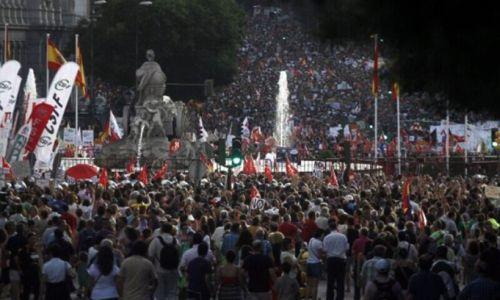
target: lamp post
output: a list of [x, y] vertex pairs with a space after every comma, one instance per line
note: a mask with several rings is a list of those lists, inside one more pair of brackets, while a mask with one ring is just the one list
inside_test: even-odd
[[94, 32], [93, 28], [94, 24], [94, 19], [97, 17], [96, 12], [96, 8], [99, 6], [104, 5], [108, 2], [105, 0], [96, 0], [92, 2], [91, 1], [90, 22], [90, 60], [91, 69], [90, 88], [90, 98], [93, 99], [94, 97]]
[[[139, 34], [138, 29], [138, 15], [136, 14], [135, 33], [135, 67], [138, 67], [138, 57], [139, 51], [138, 47], [139, 47], [138, 39]], [[147, 7], [152, 5], [153, 3], [152, 1], [148, 1], [144, 0], [145, 1], [141, 1], [137, 4], [140, 6]]]

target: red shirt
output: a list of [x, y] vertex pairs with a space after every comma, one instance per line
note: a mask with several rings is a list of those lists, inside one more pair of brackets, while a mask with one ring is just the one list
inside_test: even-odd
[[304, 223], [302, 230], [302, 237], [303, 241], [308, 242], [309, 242], [310, 239], [314, 234], [318, 228], [317, 223], [316, 225], [315, 220], [309, 219], [307, 219]]
[[355, 240], [352, 246], [352, 254], [354, 258], [358, 258], [357, 257], [359, 254], [363, 254], [367, 243], [368, 243], [369, 240], [368, 237], [363, 236], [361, 235], [360, 237]]
[[285, 222], [281, 224], [278, 229], [285, 237], [290, 239], [295, 240], [297, 233], [297, 227], [293, 224], [289, 222]]
[[62, 220], [66, 221], [66, 222], [70, 228], [72, 233], [73, 233], [76, 231], [77, 227], [77, 218], [72, 214], [67, 212], [63, 212], [65, 213], [62, 213], [61, 218]]

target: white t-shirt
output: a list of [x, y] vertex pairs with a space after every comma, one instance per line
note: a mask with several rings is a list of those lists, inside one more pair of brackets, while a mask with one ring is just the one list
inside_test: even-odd
[[307, 263], [313, 264], [316, 263], [320, 263], [321, 261], [319, 257], [320, 252], [322, 251], [323, 245], [322, 241], [316, 238], [312, 237], [309, 242], [307, 246], [308, 252], [308, 256]]
[[46, 276], [49, 283], [59, 283], [65, 280], [67, 272], [71, 267], [69, 263], [58, 258], [54, 257], [48, 261], [43, 265], [42, 274]]
[[91, 295], [91, 299], [102, 299], [117, 298], [119, 297], [116, 286], [115, 282], [115, 278], [118, 274], [120, 269], [115, 265], [113, 263], [113, 268], [110, 274], [106, 275], [107, 276], [101, 275], [99, 269], [95, 263], [90, 266], [90, 267], [87, 271], [92, 278], [96, 281]]

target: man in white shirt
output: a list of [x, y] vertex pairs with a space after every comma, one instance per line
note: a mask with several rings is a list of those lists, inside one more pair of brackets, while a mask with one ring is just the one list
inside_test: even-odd
[[330, 220], [329, 225], [331, 232], [323, 239], [323, 250], [325, 251], [327, 258], [327, 300], [334, 300], [334, 285], [337, 293], [337, 300], [344, 300], [344, 282], [346, 270], [346, 253], [349, 248], [347, 237], [343, 234], [337, 231], [337, 225], [334, 220]]
[[[203, 237], [199, 233], [195, 233], [193, 236], [193, 246], [189, 249], [183, 253], [180, 264], [179, 265], [179, 270], [182, 271], [186, 271], [188, 266], [191, 261], [198, 257], [198, 245], [203, 241]], [[208, 252], [206, 256], [206, 259], [210, 261], [211, 263], [215, 263], [215, 258], [211, 250], [208, 250]]]

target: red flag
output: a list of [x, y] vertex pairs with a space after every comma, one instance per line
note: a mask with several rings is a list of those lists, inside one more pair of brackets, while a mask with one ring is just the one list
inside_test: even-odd
[[166, 162], [162, 167], [162, 168], [158, 170], [155, 174], [152, 179], [152, 181], [158, 180], [162, 180], [166, 173], [167, 173], [168, 169], [168, 165]]
[[180, 140], [178, 139], [174, 139], [170, 141], [169, 146], [169, 153], [171, 157], [173, 155], [180, 149], [181, 145]]
[[251, 156], [252, 155], [247, 155], [244, 160], [244, 164], [242, 172], [247, 175], [253, 175], [257, 173], [255, 162]]
[[134, 173], [135, 167], [135, 161], [133, 160], [131, 160], [128, 164], [126, 168], [127, 172], [127, 173], [131, 174], [129, 173]]
[[411, 182], [411, 178], [409, 178], [404, 182], [403, 186], [402, 195], [402, 206], [403, 212], [405, 215], [408, 211], [410, 207], [409, 200], [410, 190]]
[[35, 149], [50, 117], [54, 109], [53, 106], [46, 103], [40, 103], [34, 107], [31, 115], [30, 120], [32, 124], [32, 128], [29, 139], [25, 147], [27, 152], [33, 152]]
[[103, 167], [101, 170], [99, 180], [99, 185], [100, 183], [103, 187], [107, 188], [109, 183], [108, 178], [108, 174], [106, 168]]
[[253, 185], [250, 191], [250, 199], [258, 198], [262, 198], [261, 197], [259, 190]]
[[200, 160], [206, 167], [208, 172], [213, 172], [214, 167], [211, 159], [208, 158], [204, 153], [200, 153]]
[[138, 176], [138, 180], [142, 182], [143, 184], [147, 185], [149, 183], [148, 176], [147, 165], [144, 165], [141, 170]]
[[426, 225], [427, 225], [427, 221], [426, 216], [422, 208], [420, 208], [418, 215], [418, 225], [420, 230], [423, 230]]
[[298, 171], [292, 164], [288, 158], [286, 158], [286, 170], [287, 176], [292, 177], [296, 176], [298, 172]]
[[115, 171], [114, 176], [115, 183], [116, 182], [118, 182], [121, 178], [119, 173], [117, 172], [119, 171]]
[[[14, 177], [15, 177], [10, 165], [7, 160], [3, 157], [2, 158], [2, 165], [3, 173], [6, 174], [7, 178], [10, 179], [14, 179]], [[11, 178], [8, 178], [9, 177]]]
[[337, 187], [339, 186], [337, 178], [333, 165], [333, 162], [331, 168], [330, 173], [330, 177], [329, 182], [332, 186]]
[[400, 91], [398, 83], [393, 83], [392, 88], [392, 99], [393, 101], [397, 101], [397, 100], [399, 96]]
[[260, 143], [260, 142], [263, 138], [262, 132], [260, 126], [257, 126], [253, 128], [251, 134], [251, 140], [255, 143]]
[[270, 167], [268, 163], [265, 164], [264, 174], [268, 181], [271, 182], [272, 182], [273, 178], [272, 172]]
[[378, 67], [378, 59], [379, 53], [378, 46], [378, 42], [379, 41], [375, 40], [374, 45], [374, 55], [373, 72], [372, 89], [372, 93], [374, 96], [378, 95], [379, 87]]

